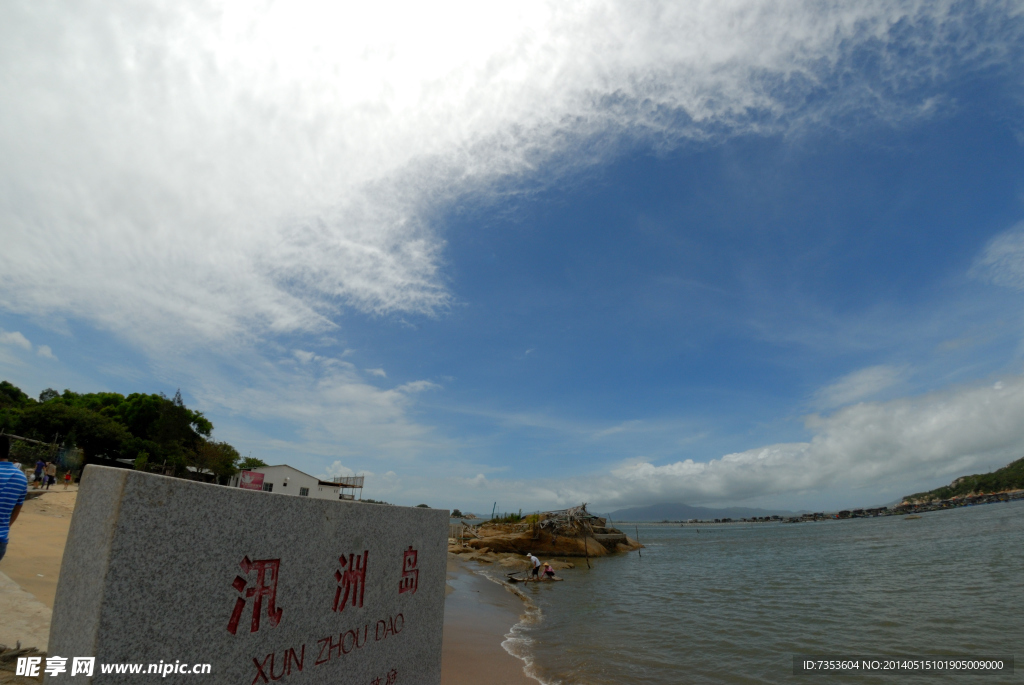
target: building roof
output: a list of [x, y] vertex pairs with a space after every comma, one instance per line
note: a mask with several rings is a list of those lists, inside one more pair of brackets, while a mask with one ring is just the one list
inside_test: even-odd
[[250, 469], [245, 469], [249, 471], [261, 472], [261, 469], [274, 468], [280, 468], [282, 467], [290, 469], [311, 479], [316, 480], [319, 485], [336, 488], [351, 487], [337, 482], [324, 480], [312, 475], [306, 473], [294, 467], [287, 464], [279, 464], [275, 465], [269, 465], [262, 467], [257, 467]]
[[279, 464], [275, 465], [269, 465], [262, 467], [257, 467], [245, 470], [256, 472], [262, 472], [261, 469], [278, 468], [287, 468], [310, 479], [315, 480], [322, 485], [330, 485], [336, 487], [338, 486], [336, 484], [322, 480], [317, 477], [304, 472], [294, 467], [287, 464]]

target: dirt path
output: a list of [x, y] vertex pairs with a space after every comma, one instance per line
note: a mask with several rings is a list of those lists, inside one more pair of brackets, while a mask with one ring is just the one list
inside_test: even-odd
[[6, 555], [0, 562], [0, 571], [10, 578], [23, 590], [31, 594], [41, 603], [52, 609], [64, 548], [77, 495], [77, 486], [73, 486], [66, 491], [58, 484], [40, 496], [27, 501], [16, 523], [12, 526]]

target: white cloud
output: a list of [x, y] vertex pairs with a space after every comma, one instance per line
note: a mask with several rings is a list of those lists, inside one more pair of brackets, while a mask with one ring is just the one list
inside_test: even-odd
[[[701, 462], [690, 459], [658, 466], [642, 458], [630, 460], [607, 472], [569, 480], [487, 480], [489, 496], [527, 508], [559, 506], [588, 501], [600, 511], [659, 502], [683, 502], [689, 504], [731, 504], [754, 500], [770, 500], [776, 506], [798, 508], [810, 499], [819, 502], [823, 495], [842, 503], [868, 505], [944, 484], [957, 476], [1000, 467], [1024, 454], [1024, 377], [1016, 376], [980, 386], [965, 387], [884, 402], [854, 404], [829, 416], [811, 415], [805, 423], [814, 436], [807, 442], [774, 444]], [[460, 488], [469, 487], [472, 479], [454, 480]]]
[[601, 160], [622, 138], [656, 145], [824, 125], [860, 114], [896, 119], [928, 115], [941, 105], [932, 88], [950, 67], [1003, 61], [1021, 31], [1014, 4], [986, 3], [977, 12], [956, 2], [881, 1], [825, 5], [807, 0], [782, 4], [740, 0], [670, 3], [633, 2], [373, 3], [334, 5], [308, 1], [251, 4], [194, 0], [168, 5], [139, 4], [113, 12], [94, 3], [7, 3], [0, 14], [0, 97], [5, 105], [0, 137], [0, 217], [6, 236], [0, 259], [0, 307], [13, 312], [71, 314], [150, 346], [330, 329], [340, 305], [376, 313], [442, 311], [451, 301], [440, 269], [443, 238], [428, 219], [440, 205], [529, 176], [533, 180]]
[[224, 417], [217, 422], [217, 436], [234, 444], [243, 454], [252, 449], [254, 457], [287, 461], [312, 473], [321, 472], [331, 461], [338, 460], [352, 468], [381, 470], [373, 465], [390, 459], [412, 460], [429, 450], [451, 450], [452, 443], [434, 434], [433, 429], [408, 418], [413, 399], [410, 389], [434, 387], [430, 382], [416, 381], [394, 389], [382, 389], [366, 382], [350, 363], [317, 356], [308, 363], [296, 363], [293, 355], [273, 362], [256, 352], [238, 349], [229, 362], [218, 356], [223, 350], [191, 355], [187, 361], [171, 358], [163, 360], [175, 383], [188, 390], [204, 413]]
[[975, 261], [970, 273], [974, 276], [998, 285], [1024, 291], [1024, 222], [1020, 222], [1008, 230], [990, 240]]
[[295, 349], [292, 353], [295, 358], [301, 363], [306, 364], [318, 359], [318, 355], [312, 352], [303, 350]]
[[45, 345], [40, 345], [37, 349], [37, 354], [42, 357], [53, 360], [57, 360], [57, 357], [53, 354], [52, 350], [49, 346]]
[[598, 431], [594, 433], [594, 438], [602, 438], [625, 432], [633, 432], [643, 430], [644, 422], [637, 420], [629, 420], [607, 428]]
[[614, 477], [652, 495], [652, 491], [671, 492], [684, 501], [731, 500], [782, 493], [794, 494], [837, 487], [850, 488], [880, 487], [891, 482], [914, 484], [967, 473], [974, 469], [1002, 465], [1024, 453], [1024, 427], [1018, 419], [1024, 409], [1024, 377], [1004, 378], [1001, 386], [968, 387], [881, 403], [861, 403], [826, 417], [811, 416], [806, 423], [815, 435], [810, 442], [773, 445], [723, 457], [704, 464], [681, 462], [659, 467], [643, 463], [614, 472]]
[[381, 368], [371, 368], [369, 369], [364, 369], [365, 372], [371, 375], [380, 377], [385, 378], [387, 377], [386, 372]]
[[394, 389], [398, 392], [409, 394], [423, 392], [429, 390], [439, 389], [441, 386], [429, 381], [423, 380], [419, 380], [403, 384]]
[[21, 333], [17, 331], [9, 332], [0, 329], [0, 344], [10, 345], [31, 351], [32, 345], [28, 339]]
[[815, 393], [814, 399], [816, 406], [827, 409], [837, 407], [871, 397], [884, 390], [898, 383], [902, 378], [904, 371], [899, 368], [883, 365], [865, 368], [847, 375], [837, 381], [833, 384], [821, 389]]
[[373, 478], [374, 474], [373, 472], [362, 470], [357, 474], [354, 470], [344, 465], [339, 461], [335, 461], [326, 468], [326, 473], [320, 475], [317, 477], [326, 480], [335, 477], [361, 475]]
[[483, 473], [481, 473], [472, 478], [460, 478], [456, 480], [465, 487], [478, 489], [488, 487], [490, 484]]
[[[202, 403], [251, 420], [295, 425], [295, 439], [274, 441], [276, 448], [350, 460], [355, 453], [400, 458], [451, 445], [407, 417], [414, 394], [438, 386], [422, 379], [385, 391], [366, 382], [351, 364], [299, 348], [284, 362], [253, 351], [279, 334], [335, 331], [340, 307], [378, 314], [435, 314], [451, 304], [442, 259], [444, 235], [430, 219], [453, 201], [498, 195], [524, 179], [538, 184], [609, 157], [623, 140], [658, 147], [735, 135], [801, 131], [864, 115], [889, 120], [930, 115], [944, 104], [932, 91], [948, 69], [999, 61], [1018, 40], [1021, 25], [1014, 4], [983, 3], [979, 17], [952, 1], [884, 0], [825, 4], [804, 0], [781, 4], [744, 0], [665, 2], [372, 3], [333, 5], [308, 1], [249, 3], [184, 0], [178, 3], [126, 5], [115, 11], [96, 3], [5, 3], [0, 10], [0, 97], [4, 105], [0, 144], [0, 216], [5, 246], [0, 252], [0, 309], [21, 314], [70, 316], [116, 332], [149, 352], [158, 374], [189, 387]], [[206, 362], [170, 358], [190, 347], [222, 355]], [[595, 491], [542, 487], [545, 498]], [[402, 481], [392, 472], [382, 480], [396, 493]], [[218, 365], [235, 366], [236, 373], [217, 373]]]

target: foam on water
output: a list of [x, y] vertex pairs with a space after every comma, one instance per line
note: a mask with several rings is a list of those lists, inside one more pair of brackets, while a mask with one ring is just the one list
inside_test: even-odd
[[529, 634], [530, 629], [542, 622], [543, 614], [539, 606], [527, 595], [511, 584], [500, 578], [496, 577], [482, 569], [470, 569], [475, 573], [499, 585], [505, 590], [519, 598], [523, 603], [523, 612], [519, 617], [518, 622], [513, 625], [505, 636], [502, 646], [505, 651], [524, 663], [524, 674], [543, 685], [551, 685], [538, 676], [534, 667], [534, 656], [531, 648], [534, 641]]

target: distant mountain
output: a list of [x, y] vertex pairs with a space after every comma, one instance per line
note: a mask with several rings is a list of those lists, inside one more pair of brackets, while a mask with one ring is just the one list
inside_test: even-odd
[[987, 493], [997, 493], [1011, 490], [1024, 489], [1024, 458], [1015, 461], [1002, 468], [990, 473], [963, 476], [956, 479], [949, 485], [927, 492], [909, 495], [903, 499], [910, 503], [922, 503], [934, 500], [943, 500], [966, 495]]
[[683, 504], [673, 503], [665, 503], [650, 506], [619, 510], [606, 515], [614, 521], [685, 521], [689, 519], [710, 520], [717, 518], [734, 518], [732, 519], [759, 517], [775, 515], [784, 516], [791, 516], [801, 513], [783, 510], [772, 510], [739, 507], [721, 508], [695, 507]]

